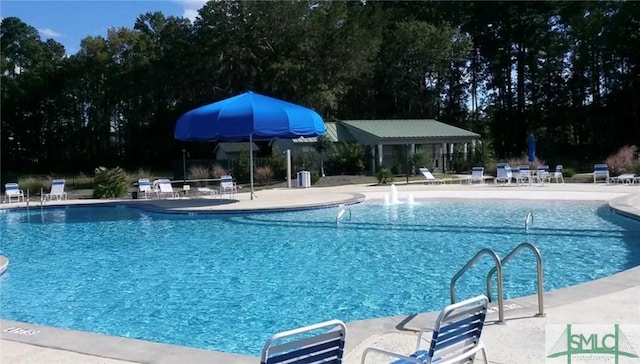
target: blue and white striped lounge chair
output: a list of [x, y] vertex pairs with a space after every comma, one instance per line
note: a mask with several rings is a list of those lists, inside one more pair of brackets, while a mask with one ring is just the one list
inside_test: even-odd
[[316, 324], [275, 334], [266, 342], [262, 350], [260, 364], [299, 364], [332, 363], [341, 364], [343, 361], [344, 349], [346, 334], [346, 326], [341, 320], [332, 320]]
[[219, 195], [221, 198], [223, 194], [229, 194], [233, 199], [234, 194], [237, 193], [237, 186], [230, 175], [225, 175], [227, 176], [221, 176], [220, 183]]
[[497, 166], [497, 172], [496, 179], [495, 177], [494, 181], [496, 184], [500, 182], [504, 184], [510, 184], [513, 175], [511, 169], [509, 165], [505, 163], [499, 163]]
[[477, 182], [483, 184], [485, 183], [484, 178], [484, 167], [473, 167], [472, 169], [472, 173], [469, 182], [472, 183]]
[[64, 191], [65, 187], [65, 179], [55, 179], [53, 180], [52, 181], [51, 190], [49, 194], [45, 194], [43, 198], [51, 200], [55, 198], [58, 200], [67, 199], [67, 193]]
[[594, 164], [593, 180], [595, 184], [599, 178], [604, 178], [606, 183], [609, 183], [610, 177], [609, 173], [608, 166], [607, 164]]
[[552, 176], [556, 183], [564, 183], [563, 174], [563, 165], [556, 165], [555, 171], [554, 172]]
[[[447, 306], [441, 311], [433, 328], [425, 328], [419, 331], [416, 350], [413, 354], [405, 355], [370, 347], [364, 350], [361, 363], [365, 363], [368, 354], [374, 352], [380, 354], [397, 358], [392, 364], [429, 364], [433, 363], [442, 364], [450, 364], [473, 363], [477, 353], [482, 351], [485, 364], [488, 364], [487, 354], [484, 345], [480, 339], [486, 316], [488, 305], [488, 298], [482, 295]], [[433, 331], [432, 336], [428, 350], [421, 349], [422, 337], [426, 331]]]
[[158, 190], [153, 189], [153, 188], [149, 179], [143, 178], [145, 179], [140, 179], [138, 180], [138, 184], [139, 194], [144, 196], [144, 198], [148, 198], [150, 195], [155, 194], [156, 197], [158, 197]]
[[24, 201], [24, 193], [22, 189], [20, 189], [18, 183], [6, 183], [5, 186], [4, 202], [9, 202], [10, 204], [15, 197], [16, 201], [17, 202]]

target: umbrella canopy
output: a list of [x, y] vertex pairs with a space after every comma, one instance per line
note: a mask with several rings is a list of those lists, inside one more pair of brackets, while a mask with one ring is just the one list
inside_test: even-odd
[[179, 118], [175, 127], [174, 135], [176, 139], [187, 141], [246, 141], [250, 139], [257, 140], [267, 140], [275, 138], [288, 139], [294, 139], [302, 136], [307, 137], [325, 135], [325, 128], [323, 120], [318, 113], [308, 108], [281, 100], [251, 92], [248, 92], [197, 108], [186, 113]]
[[528, 138], [528, 161], [531, 163], [535, 162], [536, 158], [536, 142], [534, 137], [531, 133]]
[[[269, 140], [274, 138], [293, 139], [300, 137], [311, 137], [325, 135], [325, 126], [323, 120], [318, 113], [308, 108], [281, 100], [251, 92], [248, 92], [210, 104], [199, 107], [184, 114], [177, 121], [174, 132], [175, 139], [186, 141], [250, 141], [250, 148], [255, 140]], [[250, 176], [251, 196], [253, 200], [253, 154], [250, 150]]]

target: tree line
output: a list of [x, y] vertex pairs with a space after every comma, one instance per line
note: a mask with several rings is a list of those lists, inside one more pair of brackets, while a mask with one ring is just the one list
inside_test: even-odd
[[250, 90], [311, 107], [328, 121], [345, 119], [432, 118], [482, 134], [483, 142], [497, 159], [524, 155], [529, 133], [537, 137], [539, 158], [582, 166], [593, 165], [626, 144], [640, 144], [640, 3], [630, 1], [566, 2], [493, 1], [489, 2], [383, 1], [210, 1], [201, 9], [195, 21], [156, 12], [139, 15], [130, 28], [111, 28], [105, 37], [85, 37], [78, 52], [69, 56], [60, 42], [42, 39], [35, 28], [14, 17], [1, 19], [1, 86], [0, 133], [2, 169], [22, 172], [89, 171], [98, 166], [170, 168], [186, 148], [191, 158], [211, 158], [214, 145], [178, 142], [173, 139], [173, 128], [178, 117], [192, 108]]

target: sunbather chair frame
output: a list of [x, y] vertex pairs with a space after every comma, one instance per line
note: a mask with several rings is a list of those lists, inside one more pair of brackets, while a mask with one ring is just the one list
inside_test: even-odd
[[424, 183], [425, 184], [443, 184], [446, 182], [443, 180], [437, 179], [430, 171], [428, 168], [419, 168], [419, 170], [424, 177], [425, 178]]
[[155, 181], [154, 180], [154, 185], [157, 185], [158, 197], [160, 198], [164, 196], [167, 196], [173, 198], [178, 198], [180, 194], [174, 191], [172, 186], [170, 180], [166, 179], [159, 179]]
[[149, 179], [144, 178], [138, 180], [138, 184], [139, 194], [144, 196], [145, 199], [149, 197], [149, 196], [153, 194], [157, 197], [159, 197], [158, 195], [158, 191], [154, 189], [153, 188]]
[[53, 181], [52, 179], [51, 189], [50, 193], [44, 195], [44, 198], [47, 199], [51, 200], [55, 197], [58, 200], [67, 199], [67, 194], [64, 190], [66, 181], [64, 180], [66, 179], [54, 179]]
[[[295, 364], [332, 363], [341, 364], [343, 359], [346, 334], [346, 326], [341, 320], [332, 320], [316, 324], [275, 334], [266, 342], [262, 350], [260, 364], [276, 364], [280, 363]], [[313, 332], [319, 332], [312, 336], [308, 336]]]
[[599, 177], [600, 178], [604, 178], [606, 183], [610, 183], [610, 177], [609, 173], [608, 166], [607, 164], [595, 164], [594, 167], [593, 178], [593, 182], [596, 183]]
[[[417, 340], [416, 351], [410, 355], [405, 355], [370, 347], [364, 350], [361, 363], [365, 363], [366, 358], [369, 353], [373, 352], [401, 359], [393, 363], [404, 363], [429, 364], [433, 363], [444, 364], [473, 363], [476, 354], [482, 351], [485, 364], [488, 364], [487, 354], [484, 345], [480, 339], [488, 307], [488, 297], [480, 295], [445, 307], [440, 313], [433, 329], [427, 328], [420, 330]], [[429, 349], [425, 350], [420, 348], [423, 334], [429, 331], [433, 331]]]
[[508, 164], [504, 163], [497, 165], [497, 169], [496, 176], [493, 183], [497, 184], [501, 182], [506, 185], [511, 183], [511, 180], [513, 176], [511, 169], [511, 168]]
[[483, 184], [485, 183], [484, 176], [484, 167], [473, 167], [472, 169], [472, 173], [468, 180], [472, 185], [475, 182], [479, 182], [477, 183]]
[[556, 167], [552, 177], [555, 181], [556, 183], [560, 183], [560, 180], [564, 185], [563, 170], [563, 165], [556, 165]]
[[221, 199], [224, 194], [228, 194], [233, 198], [235, 194], [236, 192], [237, 194], [237, 186], [235, 182], [233, 180], [232, 176], [228, 175], [224, 176], [222, 176], [220, 180], [220, 184], [219, 195]]
[[25, 199], [24, 193], [22, 189], [20, 189], [18, 183], [6, 183], [5, 186], [4, 202], [6, 202], [11, 203], [13, 198], [16, 198], [16, 202], [24, 201]]

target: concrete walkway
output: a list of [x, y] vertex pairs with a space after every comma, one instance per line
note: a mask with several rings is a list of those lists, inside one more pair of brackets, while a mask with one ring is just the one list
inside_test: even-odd
[[[534, 317], [538, 309], [536, 295], [507, 301], [506, 324], [496, 324], [497, 313], [490, 314], [483, 337], [491, 363], [544, 363], [549, 351], [549, 340], [545, 336], [551, 325], [582, 324], [625, 324], [625, 334], [632, 344], [636, 353], [640, 353], [640, 266], [609, 277], [579, 285], [545, 293], [545, 317]], [[145, 341], [33, 325], [0, 319], [0, 363], [239, 363], [259, 363], [259, 358], [154, 343]], [[329, 206], [366, 200], [383, 200], [390, 191], [389, 186], [352, 185], [348, 186], [288, 190], [284, 189], [257, 191], [257, 198], [252, 200], [247, 192], [238, 194], [233, 199], [185, 198], [166, 200], [115, 200], [109, 201], [77, 200], [62, 202], [50, 202], [46, 205], [102, 203], [125, 204], [151, 210], [200, 213], [235, 213], [244, 211]], [[403, 201], [410, 195], [416, 199], [443, 198], [583, 200], [606, 200], [618, 212], [631, 216], [640, 217], [640, 185], [570, 184], [533, 186], [457, 185], [426, 185], [414, 183], [397, 186], [398, 198]], [[345, 364], [359, 363], [362, 350], [369, 345], [407, 353], [414, 349], [416, 338], [415, 329], [433, 322], [437, 313], [425, 313], [420, 315], [384, 318], [347, 323], [348, 329]], [[373, 355], [367, 363], [387, 363]], [[0, 204], [0, 209], [25, 205], [15, 204]], [[560, 357], [548, 363], [566, 363]]]

